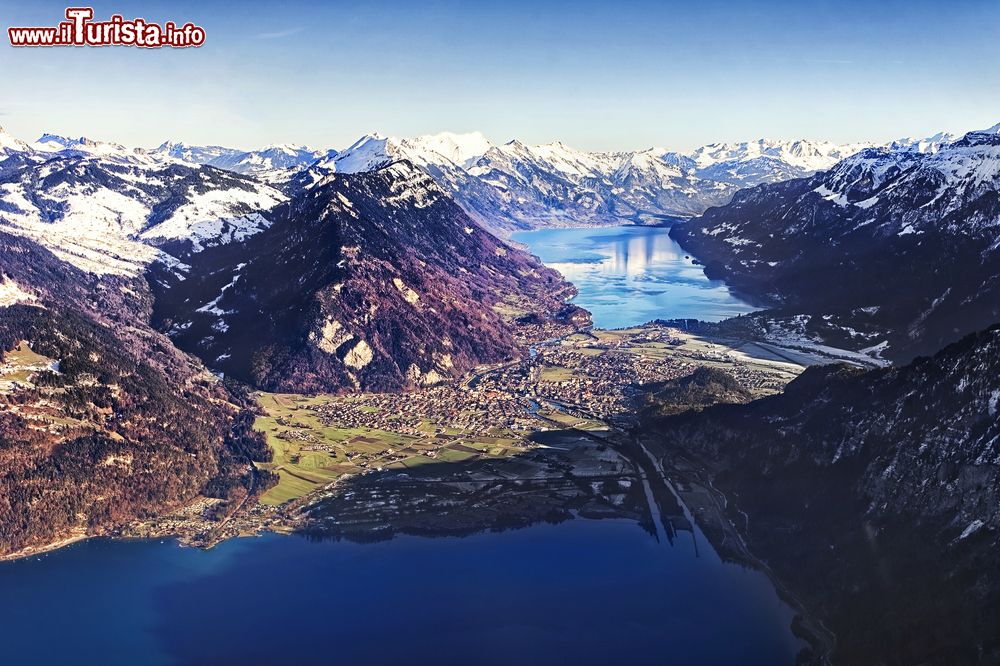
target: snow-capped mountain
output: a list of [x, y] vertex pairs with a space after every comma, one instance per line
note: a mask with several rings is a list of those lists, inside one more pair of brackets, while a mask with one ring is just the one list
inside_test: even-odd
[[155, 158], [180, 160], [187, 163], [212, 166], [259, 178], [268, 182], [277, 184], [286, 181], [297, 171], [307, 166], [327, 154], [304, 147], [287, 144], [276, 144], [257, 150], [245, 151], [217, 146], [192, 146], [185, 144], [166, 142], [148, 153]]
[[356, 174], [336, 174], [293, 197], [273, 212], [273, 226], [245, 242], [180, 257], [189, 266], [181, 273], [154, 267], [155, 324], [184, 349], [203, 358], [208, 365], [254, 385], [273, 390], [322, 391], [346, 389], [387, 390], [431, 384], [459, 374], [478, 364], [509, 358], [517, 349], [515, 322], [490, 307], [497, 303], [517, 303], [520, 310], [544, 318], [578, 310], [564, 303], [573, 289], [554, 271], [482, 230], [423, 170], [408, 162], [397, 162], [383, 168]]
[[[157, 315], [180, 344], [213, 366], [260, 385], [333, 389], [361, 385], [377, 389], [431, 383], [481, 362], [507, 358], [519, 349], [512, 319], [482, 305], [501, 299], [545, 320], [564, 311], [571, 317], [578, 309], [564, 303], [573, 288], [534, 258], [504, 244], [477, 225], [421, 166], [395, 157], [397, 147], [371, 137], [369, 147], [394, 153], [382, 168], [371, 158], [360, 173], [338, 173], [338, 168], [366, 152], [356, 149], [343, 161], [334, 150], [320, 156], [335, 167], [310, 187], [287, 193], [234, 170], [252, 167], [259, 172], [293, 168], [317, 155], [292, 146], [273, 146], [251, 154], [167, 144], [154, 151], [134, 151], [112, 144], [47, 135], [33, 146], [5, 140], [15, 150], [0, 170], [0, 231], [47, 248], [56, 258], [109, 283], [146, 278], [155, 295]], [[423, 165], [461, 160], [476, 147], [457, 137], [405, 143], [405, 150], [424, 157]], [[315, 304], [322, 302], [328, 320], [316, 320]], [[192, 163], [203, 158], [227, 168]], [[268, 356], [280, 346], [289, 356]], [[377, 310], [357, 306], [362, 302], [379, 304]], [[17, 298], [32, 285], [19, 283]], [[324, 168], [318, 164], [306, 172], [317, 174]], [[340, 349], [345, 335], [355, 342]], [[408, 321], [404, 329], [386, 322]], [[16, 291], [0, 280], [9, 295]]]
[[[558, 142], [533, 146], [516, 140], [496, 145], [480, 132], [458, 133], [444, 132], [410, 138], [386, 137], [375, 133], [366, 135], [344, 150], [315, 151], [305, 147], [283, 144], [250, 151], [214, 146], [197, 146], [167, 142], [153, 150], [131, 150], [115, 144], [45, 135], [32, 146], [37, 155], [74, 153], [166, 163], [171, 162], [213, 166], [251, 176], [293, 192], [313, 184], [333, 173], [360, 173], [378, 169], [403, 159], [416, 165], [443, 186], [476, 221], [499, 233], [550, 226], [655, 223], [698, 215], [711, 207], [727, 203], [740, 188], [810, 176], [875, 143], [837, 144], [825, 141], [764, 141], [711, 144], [686, 153], [659, 148], [607, 153], [581, 151]], [[902, 139], [883, 146], [889, 150], [934, 152], [952, 137], [943, 133], [924, 139]]]
[[711, 144], [697, 149], [685, 155], [678, 155], [678, 160], [689, 159], [698, 178], [728, 183], [744, 187], [808, 176], [831, 167], [835, 163], [873, 145], [869, 143], [837, 144], [825, 141], [780, 141], [762, 139], [752, 142]]
[[195, 146], [168, 141], [149, 151], [151, 155], [160, 160], [167, 160], [172, 159], [194, 164], [205, 165], [212, 165], [216, 161], [230, 159], [245, 152], [236, 149], [219, 146]]
[[8, 133], [3, 127], [0, 127], [0, 159], [16, 153], [25, 153], [31, 151], [31, 147], [26, 143]]
[[287, 198], [280, 191], [251, 179], [224, 170], [178, 163], [158, 163], [143, 155], [94, 156], [72, 149], [40, 162], [28, 161], [0, 171], [0, 229], [35, 239], [61, 258], [85, 270], [98, 273], [136, 274], [157, 257], [166, 258], [162, 250], [176, 244], [189, 245], [196, 250], [245, 238], [268, 227], [267, 211]]
[[748, 189], [737, 193], [730, 204], [674, 229], [673, 236], [705, 262], [710, 275], [726, 279], [747, 293], [756, 294], [785, 314], [801, 314], [811, 319], [808, 328], [824, 336], [839, 328], [839, 343], [877, 351], [896, 361], [936, 350], [963, 334], [1000, 321], [1000, 127], [971, 133], [930, 153], [890, 148], [869, 148], [812, 177]]
[[703, 183], [677, 165], [659, 159], [654, 151], [615, 153], [592, 153], [576, 150], [560, 142], [536, 146], [512, 141], [489, 151], [473, 163], [467, 173], [476, 180], [475, 186], [460, 194], [459, 198], [485, 222], [502, 223], [511, 228], [640, 222], [700, 212], [705, 204], [692, 202], [696, 197], [717, 203], [724, 194], [716, 183]]
[[[0, 169], [8, 209], [0, 223], [16, 224], [42, 238], [36, 221], [45, 216], [30, 210], [51, 208], [64, 197], [71, 201], [45, 222], [50, 238], [66, 238], [62, 231], [72, 226], [74, 239], [88, 238], [82, 247], [96, 248], [108, 234], [93, 236], [95, 227], [120, 229], [126, 238], [137, 234], [154, 244], [189, 236], [203, 247], [212, 233], [221, 238], [248, 234], [266, 225], [259, 219], [242, 217], [271, 207], [284, 196], [260, 184], [243, 183], [261, 195], [252, 197], [209, 194], [207, 185], [183, 212], [200, 219], [189, 223], [163, 219], [155, 230], [135, 221], [161, 208], [146, 196], [138, 206], [131, 194], [145, 181], [158, 179], [142, 170], [168, 174], [170, 166], [202, 171], [205, 184], [223, 177], [203, 169], [210, 166], [249, 176], [293, 193], [333, 174], [369, 172], [403, 160], [416, 165], [447, 191], [479, 224], [501, 233], [536, 227], [657, 222], [700, 214], [710, 207], [724, 204], [742, 187], [805, 176], [830, 166], [865, 145], [802, 141], [759, 141], [733, 144], [713, 144], [685, 154], [656, 148], [641, 151], [598, 153], [577, 150], [559, 142], [533, 146], [516, 140], [497, 145], [478, 132], [463, 134], [446, 132], [404, 139], [368, 134], [343, 151], [314, 151], [300, 146], [277, 145], [251, 151], [167, 142], [152, 150], [132, 149], [115, 143], [45, 134], [31, 145], [0, 132]], [[55, 172], [70, 158], [90, 160], [87, 167], [108, 170], [118, 181], [97, 197], [60, 190], [45, 192], [37, 203], [31, 199], [31, 185], [18, 188], [15, 182], [37, 164], [52, 161], [46, 172]], [[908, 154], [914, 150], [936, 151], [947, 137], [941, 134], [922, 141], [904, 140], [888, 145], [887, 150]], [[60, 227], [54, 222], [78, 219], [75, 210], [88, 211], [81, 216], [101, 222]], [[122, 254], [145, 263], [151, 254], [148, 245]], [[237, 225], [207, 221], [215, 214], [217, 220], [240, 219]]]
[[888, 148], [900, 151], [911, 152], [932, 153], [936, 152], [942, 147], [952, 143], [960, 138], [960, 135], [953, 134], [948, 132], [940, 132], [932, 136], [924, 138], [904, 138], [898, 139], [889, 144]]
[[358, 173], [380, 168], [395, 161], [406, 160], [421, 168], [452, 194], [472, 217], [489, 228], [503, 232], [534, 227], [621, 223], [637, 220], [641, 217], [699, 213], [705, 206], [690, 201], [700, 191], [709, 202], [718, 203], [735, 188], [713, 183], [698, 183], [675, 165], [655, 158], [650, 152], [610, 154], [579, 151], [559, 142], [534, 146], [515, 140], [496, 146], [480, 133], [458, 134], [444, 133], [406, 139], [367, 135], [340, 153], [319, 161], [298, 178], [300, 183], [313, 183], [332, 173]]
[[71, 155], [82, 155], [115, 159], [130, 159], [151, 163], [155, 161], [149, 157], [144, 150], [137, 148], [128, 148], [118, 143], [94, 140], [85, 137], [71, 138], [50, 134], [44, 134], [29, 147], [48, 158], [54, 154], [66, 156]]
[[[708, 145], [685, 154], [660, 148], [629, 152], [597, 153], [577, 150], [560, 142], [534, 146], [515, 140], [495, 145], [479, 133], [461, 134], [446, 133], [403, 139], [368, 134], [343, 151], [320, 160], [297, 179], [299, 184], [316, 182], [329, 173], [356, 173], [376, 169], [398, 160], [408, 160], [432, 176], [479, 222], [499, 232], [550, 226], [645, 223], [700, 214], [710, 207], [725, 204], [739, 188], [809, 176], [873, 144], [837, 144], [821, 141], [759, 141]], [[907, 139], [890, 145], [902, 150], [935, 150], [944, 139], [941, 134], [922, 141]]]
[[215, 160], [211, 162], [212, 166], [252, 175], [262, 178], [280, 180], [286, 174], [290, 174], [301, 169], [322, 157], [324, 153], [312, 150], [306, 147], [287, 144], [276, 144], [257, 150], [244, 152]]
[[376, 133], [367, 134], [338, 154], [329, 155], [319, 163], [321, 167], [331, 172], [354, 173], [369, 171], [385, 166], [394, 161], [405, 159], [422, 167], [455, 167], [464, 169], [495, 146], [483, 134], [476, 132], [461, 134], [444, 132], [437, 134], [401, 139], [386, 137]]
[[864, 144], [839, 145], [826, 142], [794, 141], [761, 141], [737, 144], [713, 144], [688, 153], [671, 152], [661, 148], [615, 153], [592, 153], [576, 150], [559, 142], [535, 147], [516, 141], [492, 148], [465, 170], [478, 181], [473, 187], [453, 180], [449, 184], [466, 207], [474, 211], [482, 221], [508, 227], [528, 228], [564, 224], [609, 224], [655, 222], [665, 219], [698, 215], [710, 207], [724, 204], [742, 187], [810, 175], [863, 148]]

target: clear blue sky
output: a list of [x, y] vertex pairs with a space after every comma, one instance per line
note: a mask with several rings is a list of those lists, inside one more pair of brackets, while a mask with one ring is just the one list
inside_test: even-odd
[[728, 2], [528, 1], [316, 2], [95, 2], [98, 19], [115, 13], [157, 21], [194, 21], [207, 29], [207, 44], [199, 49], [149, 51], [131, 48], [12, 49], [5, 32], [10, 25], [54, 25], [61, 19], [65, 3], [0, 1], [0, 123], [16, 135], [32, 139], [43, 131], [114, 139], [132, 145], [153, 145], [167, 139], [250, 147], [282, 141], [343, 148], [367, 130], [402, 136], [446, 130], [481, 130], [494, 140], [561, 141], [585, 149], [628, 149], [659, 145], [682, 150], [713, 141], [758, 138], [827, 138], [839, 142], [984, 128], [1000, 121], [1000, 1], [950, 1]]

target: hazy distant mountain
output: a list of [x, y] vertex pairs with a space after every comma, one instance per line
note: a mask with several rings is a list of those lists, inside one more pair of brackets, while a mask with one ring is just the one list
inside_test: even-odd
[[962, 136], [946, 132], [940, 132], [932, 136], [920, 139], [907, 138], [897, 139], [887, 146], [892, 149], [914, 152], [921, 152], [932, 153], [936, 152], [941, 148], [961, 138]]
[[210, 165], [215, 161], [222, 160], [229, 160], [245, 152], [236, 149], [219, 146], [195, 146], [167, 141], [155, 149], [149, 151], [151, 155], [159, 159], [174, 159], [195, 164]]
[[286, 144], [275, 144], [258, 150], [246, 151], [216, 146], [191, 146], [184, 144], [166, 142], [148, 154], [158, 159], [171, 158], [190, 163], [207, 165], [257, 177], [267, 182], [278, 183], [285, 181], [296, 171], [302, 169], [327, 153], [311, 150], [305, 147]]
[[743, 292], [756, 295], [784, 315], [801, 314], [800, 322], [807, 330], [837, 344], [866, 349], [897, 361], [931, 352], [969, 332], [1000, 320], [1000, 126], [971, 133], [952, 143], [933, 146], [932, 152], [882, 148], [865, 150], [812, 177], [742, 190], [731, 202], [673, 230], [672, 235], [705, 263], [710, 276], [724, 278]]
[[697, 149], [686, 155], [678, 155], [679, 159], [688, 158], [699, 178], [729, 183], [743, 187], [807, 176], [830, 167], [837, 162], [871, 146], [870, 142], [839, 145], [824, 141], [775, 141], [762, 139], [754, 142], [712, 144]]
[[404, 158], [421, 167], [454, 195], [467, 212], [487, 227], [506, 231], [538, 227], [646, 222], [699, 214], [709, 206], [724, 203], [741, 186], [799, 176], [833, 164], [851, 148], [804, 142], [777, 142], [707, 147], [687, 156], [661, 149], [616, 153], [594, 153], [576, 150], [559, 142], [533, 146], [514, 140], [497, 146], [479, 133], [459, 134], [445, 133], [401, 140], [370, 134], [340, 153], [319, 161], [311, 168], [318, 173], [356, 173], [383, 166]]
[[[377, 168], [404, 158], [418, 165], [453, 194], [466, 211], [485, 226], [503, 231], [553, 226], [648, 223], [700, 214], [710, 207], [725, 204], [739, 188], [811, 175], [873, 144], [836, 144], [818, 141], [760, 141], [731, 144], [713, 144], [685, 154], [657, 148], [621, 153], [595, 153], [576, 150], [559, 142], [533, 146], [514, 140], [497, 146], [478, 133], [460, 134], [444, 133], [403, 140], [369, 134], [342, 152], [321, 160], [311, 167], [317, 173], [356, 173]], [[935, 150], [943, 140], [942, 134], [924, 141], [902, 140], [907, 149]]]
[[[559, 142], [534, 146], [515, 140], [496, 145], [479, 132], [460, 134], [444, 132], [411, 138], [392, 138], [369, 133], [344, 150], [315, 151], [301, 146], [277, 145], [250, 152], [216, 146], [194, 146], [168, 142], [153, 150], [132, 150], [113, 144], [45, 135], [33, 147], [46, 155], [68, 151], [86, 154], [213, 166], [252, 176], [277, 186], [297, 187], [330, 173], [358, 173], [377, 169], [399, 160], [408, 160], [436, 179], [477, 222], [500, 232], [551, 226], [653, 223], [698, 215], [710, 207], [727, 203], [740, 188], [809, 176], [874, 143], [838, 144], [822, 141], [761, 141], [713, 144], [685, 153], [656, 148], [638, 151], [600, 153], [580, 151]], [[902, 139], [884, 146], [889, 149], [934, 152], [951, 137], [943, 133], [924, 139]]]

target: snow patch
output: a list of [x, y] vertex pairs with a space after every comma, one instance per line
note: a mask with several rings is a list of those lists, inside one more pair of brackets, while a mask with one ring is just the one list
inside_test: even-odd
[[0, 282], [0, 307], [9, 307], [16, 304], [23, 304], [34, 305], [41, 308], [37, 303], [37, 297], [25, 290], [16, 282], [4, 275]]
[[969, 524], [964, 530], [958, 538], [958, 540], [963, 540], [980, 530], [986, 524], [981, 519], [976, 519]]

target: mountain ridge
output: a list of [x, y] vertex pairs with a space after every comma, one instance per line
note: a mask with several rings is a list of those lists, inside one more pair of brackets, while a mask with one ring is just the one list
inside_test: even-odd
[[724, 510], [730, 523], [711, 523], [709, 531], [724, 548], [726, 530], [739, 525], [751, 548], [837, 635], [833, 664], [994, 663], [1000, 656], [996, 631], [1000, 594], [994, 559], [1000, 533], [1000, 422], [997, 418], [1000, 395], [1000, 325], [967, 336], [930, 357], [922, 357], [905, 366], [867, 371], [841, 366], [810, 367], [782, 393], [744, 405], [721, 405], [662, 419], [654, 408], [643, 430], [669, 460], [694, 459], [700, 472], [687, 481], [723, 491], [731, 501]]
[[129, 158], [158, 162], [173, 161], [218, 167], [249, 175], [283, 188], [304, 171], [355, 173], [383, 167], [394, 161], [406, 160], [418, 165], [449, 191], [475, 220], [504, 235], [516, 230], [549, 226], [657, 223], [701, 214], [708, 208], [726, 203], [740, 188], [810, 175], [859, 150], [879, 145], [902, 150], [935, 150], [952, 135], [941, 133], [924, 140], [904, 139], [884, 144], [872, 142], [837, 144], [828, 141], [759, 139], [754, 141], [710, 144], [684, 153], [663, 148], [610, 152], [581, 152], [558, 141], [531, 146], [516, 139], [497, 144], [478, 132], [459, 133], [443, 132], [410, 138], [385, 137], [377, 133], [366, 134], [344, 150], [315, 150], [301, 146], [281, 145], [248, 151], [217, 146], [196, 146], [167, 142], [154, 149], [128, 149], [116, 144], [47, 135], [33, 145], [46, 156], [68, 151], [114, 158]]
[[917, 355], [931, 353], [970, 332], [1000, 321], [1000, 299], [997, 295], [1000, 258], [997, 230], [1000, 220], [1000, 133], [973, 131], [931, 153], [870, 147], [811, 177], [741, 190], [730, 203], [673, 228], [670, 235], [702, 260], [710, 277], [724, 279], [737, 289], [762, 299], [775, 318], [794, 319], [834, 346], [868, 350], [895, 361], [906, 361]]
[[157, 296], [156, 322], [180, 347], [202, 357], [208, 365], [261, 388], [284, 391], [395, 390], [437, 383], [484, 363], [498, 362], [524, 353], [515, 333], [518, 324], [499, 310], [519, 310], [519, 316], [539, 313], [543, 320], [558, 319], [573, 327], [564, 300], [573, 294], [572, 287], [536, 259], [499, 241], [472, 221], [430, 177], [408, 162], [395, 162], [378, 170], [354, 174], [333, 174], [308, 186], [274, 212], [274, 225], [245, 241], [179, 257], [188, 267], [179, 273], [161, 269], [150, 277]]

